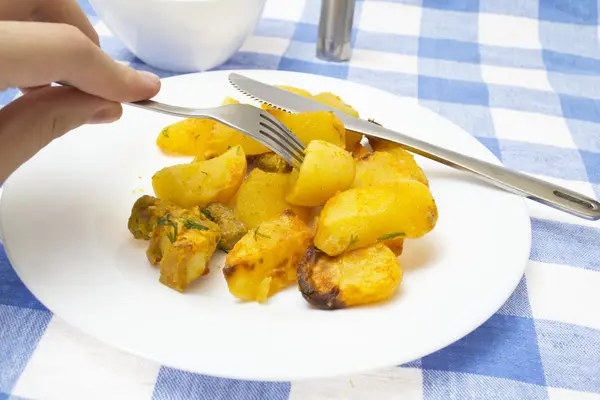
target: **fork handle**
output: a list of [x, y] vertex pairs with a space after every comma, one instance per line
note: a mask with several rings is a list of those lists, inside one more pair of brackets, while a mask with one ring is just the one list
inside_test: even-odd
[[451, 167], [472, 173], [479, 178], [501, 188], [578, 217], [589, 220], [600, 220], [600, 203], [593, 199], [568, 189], [531, 176], [452, 151], [434, 145], [369, 122], [348, 116], [339, 115], [347, 128], [364, 134], [388, 140], [397, 143], [407, 150]]

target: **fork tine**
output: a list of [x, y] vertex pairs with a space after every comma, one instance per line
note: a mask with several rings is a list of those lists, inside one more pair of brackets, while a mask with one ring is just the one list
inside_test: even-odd
[[260, 123], [261, 127], [268, 129], [259, 129], [259, 133], [269, 139], [280, 148], [293, 160], [290, 164], [301, 164], [303, 160], [303, 153], [298, 153], [293, 151], [286, 143], [281, 140], [281, 137], [265, 124]]
[[286, 137], [292, 141], [301, 152], [304, 152], [305, 148], [304, 143], [300, 141], [298, 137], [292, 132], [282, 123], [278, 120], [267, 113], [261, 110], [261, 117], [265, 119], [271, 123], [271, 124], [276, 126], [284, 133]]
[[299, 148], [297, 144], [296, 144], [287, 136], [286, 132], [282, 131], [276, 126], [274, 127], [262, 121], [258, 124], [268, 130], [277, 138], [282, 142], [282, 145], [286, 146], [292, 153], [300, 155], [301, 158], [304, 153], [304, 148]]

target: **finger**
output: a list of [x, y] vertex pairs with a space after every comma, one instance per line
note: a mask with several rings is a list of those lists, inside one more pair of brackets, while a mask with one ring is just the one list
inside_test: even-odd
[[69, 25], [48, 23], [0, 21], [0, 90], [7, 87], [28, 87], [39, 86], [58, 81], [65, 81], [85, 92], [113, 101], [126, 102], [151, 98], [157, 94], [160, 88], [160, 81], [154, 74], [139, 72], [114, 61], [77, 29]]
[[0, 110], [0, 182], [2, 182], [15, 170], [53, 140], [73, 129], [86, 123], [95, 123], [110, 122], [120, 118], [122, 111], [121, 105], [82, 92], [74, 88], [60, 87], [49, 87], [34, 91], [16, 100]]
[[25, 21], [29, 20], [35, 9], [37, 9], [46, 0], [21, 0], [17, 1], [11, 0], [0, 0], [0, 20]]
[[25, 21], [53, 22], [69, 24], [78, 28], [96, 44], [99, 45], [99, 40], [97, 34], [89, 20], [81, 8], [75, 0], [0, 0], [0, 20]]
[[68, 24], [76, 27], [88, 37], [94, 44], [99, 45], [99, 37], [93, 26], [84, 12], [75, 0], [44, 0], [42, 4], [32, 15], [35, 21], [61, 23]]
[[26, 94], [33, 91], [50, 86], [48, 85], [44, 85], [40, 86], [37, 86], [24, 88], [20, 88], [20, 90], [24, 93], [22, 94]]

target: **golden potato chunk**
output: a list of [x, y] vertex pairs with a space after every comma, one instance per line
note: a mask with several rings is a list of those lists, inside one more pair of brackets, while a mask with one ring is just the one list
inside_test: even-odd
[[280, 121], [306, 145], [313, 140], [318, 139], [332, 143], [342, 148], [345, 148], [346, 133], [343, 125], [339, 118], [333, 113], [324, 111], [296, 113], [289, 113], [285, 111], [277, 109], [269, 109], [268, 112]]
[[306, 97], [311, 98], [312, 94], [309, 92], [303, 89], [287, 85], [274, 85], [277, 87], [284, 90]]
[[328, 92], [323, 92], [317, 94], [313, 96], [313, 99], [323, 104], [347, 114], [357, 118], [359, 117], [359, 113], [350, 105], [345, 102], [338, 96], [332, 93]]
[[176, 165], [167, 167], [155, 173], [152, 179], [153, 188], [157, 197], [181, 207], [190, 208], [196, 206], [203, 207], [214, 202], [227, 203], [240, 187], [246, 173], [247, 164], [245, 154], [240, 146], [235, 146], [220, 156], [209, 160]]
[[266, 153], [260, 155], [256, 157], [256, 166], [260, 169], [266, 172], [288, 173], [292, 171], [292, 166], [285, 161], [282, 157], [274, 153]]
[[234, 211], [225, 205], [218, 203], [213, 203], [201, 209], [201, 213], [213, 222], [217, 223], [221, 232], [221, 237], [218, 244], [218, 248], [223, 251], [229, 252], [234, 246], [248, 231], [246, 225], [236, 217]]
[[356, 172], [354, 181], [351, 186], [352, 188], [376, 185], [381, 184], [392, 183], [399, 180], [416, 180], [426, 185], [427, 180], [419, 167], [415, 164], [411, 165], [399, 159], [395, 154], [379, 151], [375, 151], [356, 160]]
[[392, 296], [401, 282], [403, 274], [400, 263], [394, 253], [383, 244], [378, 243], [370, 246], [344, 253], [335, 257], [331, 257], [319, 251], [313, 247], [309, 248], [298, 269], [298, 278], [299, 286], [303, 296], [311, 305], [323, 309], [337, 309], [384, 301]]
[[204, 219], [194, 212], [187, 210], [179, 209], [167, 214], [159, 220], [156, 227], [153, 231], [147, 254], [148, 259], [152, 265], [160, 264], [160, 282], [169, 287], [178, 291], [183, 292], [189, 283], [209, 273], [208, 265], [211, 257], [216, 249], [217, 243], [220, 237], [220, 228], [214, 223]]
[[156, 227], [157, 221], [169, 212], [176, 209], [177, 207], [169, 203], [152, 196], [144, 195], [137, 199], [133, 206], [128, 222], [128, 229], [136, 239], [140, 239], [149, 240], [153, 230]]
[[420, 182], [413, 180], [406, 180], [388, 184], [350, 189], [331, 198], [325, 205], [321, 212], [315, 237], [315, 246], [330, 256], [334, 256], [346, 251], [371, 245], [379, 241], [383, 241], [398, 237], [415, 238], [421, 237], [433, 229], [437, 222], [438, 216], [437, 207], [429, 189]]
[[286, 210], [291, 209], [302, 221], [307, 221], [310, 213], [310, 209], [288, 203], [285, 198], [286, 192], [288, 185], [290, 174], [272, 173], [265, 172], [259, 169], [253, 169], [241, 186], [236, 195], [235, 202], [236, 215], [249, 229], [253, 229], [262, 223], [278, 216]]
[[227, 256], [223, 272], [232, 295], [241, 300], [263, 302], [267, 299], [296, 281], [298, 264], [303, 255], [310, 244], [312, 235], [305, 223], [298, 218], [291, 212], [284, 212], [278, 218], [265, 222], [249, 232], [238, 242]]
[[[327, 92], [323, 92], [313, 96], [313, 99], [332, 108], [336, 109], [351, 116], [358, 118], [359, 114], [353, 107], [346, 103], [338, 96], [332, 93]], [[363, 135], [354, 131], [350, 130], [346, 130], [346, 149], [350, 151], [361, 141]]]
[[299, 170], [293, 170], [290, 177], [289, 189], [286, 198], [289, 203], [309, 207], [322, 205], [338, 192], [348, 189], [354, 180], [355, 172], [355, 163], [351, 154], [336, 145], [320, 140], [313, 140], [308, 144], [305, 154], [305, 158]]
[[235, 146], [241, 146], [247, 156], [255, 155], [270, 152], [270, 149], [255, 140], [236, 130], [220, 123], [216, 123], [213, 128], [209, 136], [204, 140], [199, 138], [198, 148], [201, 148], [201, 154], [208, 159], [221, 155], [229, 149]]
[[204, 137], [210, 134], [215, 124], [213, 120], [201, 118], [189, 118], [177, 122], [162, 129], [156, 141], [157, 146], [163, 151], [168, 154], [173, 154], [189, 156], [195, 156], [200, 150], [199, 145]]
[[370, 138], [370, 142], [372, 147], [375, 152], [384, 152], [393, 155], [404, 171], [404, 175], [408, 175], [413, 179], [415, 179], [427, 186], [429, 186], [428, 178], [415, 160], [413, 155], [402, 148], [399, 144], [380, 139]]

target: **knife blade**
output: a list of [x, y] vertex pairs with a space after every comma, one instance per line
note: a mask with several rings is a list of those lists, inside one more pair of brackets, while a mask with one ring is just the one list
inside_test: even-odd
[[244, 76], [236, 73], [230, 73], [229, 81], [237, 90], [258, 101], [289, 112], [297, 113], [311, 111], [331, 111], [342, 121], [346, 129], [352, 130], [365, 135], [391, 141], [397, 143], [408, 151], [422, 156], [459, 170], [469, 172], [482, 180], [515, 194], [520, 195], [569, 214], [588, 220], [600, 220], [600, 203], [593, 199], [571, 190], [546, 181], [456, 152], [386, 128], [368, 121], [351, 116], [311, 99]]

